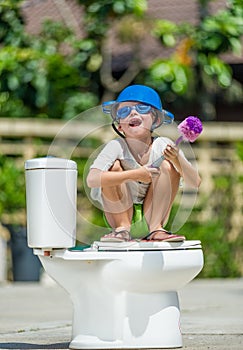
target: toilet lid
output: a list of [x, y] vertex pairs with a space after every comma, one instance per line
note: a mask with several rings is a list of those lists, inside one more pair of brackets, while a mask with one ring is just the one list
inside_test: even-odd
[[77, 170], [77, 163], [69, 159], [66, 159], [54, 157], [49, 156], [51, 157], [46, 157], [30, 159], [25, 162], [25, 169], [27, 170], [46, 169], [72, 169]]
[[92, 246], [92, 248], [101, 251], [136, 251], [151, 250], [149, 251], [156, 250], [179, 250], [198, 249], [202, 249], [201, 241], [197, 240], [189, 240], [181, 242], [156, 242], [150, 241], [146, 242], [142, 241], [137, 241], [133, 241], [125, 242], [107, 242], [95, 241]]

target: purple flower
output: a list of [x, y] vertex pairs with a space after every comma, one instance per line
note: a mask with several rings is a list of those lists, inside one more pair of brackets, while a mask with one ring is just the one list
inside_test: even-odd
[[185, 140], [186, 140], [190, 142], [194, 142], [203, 130], [202, 124], [199, 118], [192, 116], [190, 116], [188, 117], [178, 125], [178, 130], [180, 131], [181, 135], [181, 137], [177, 140], [180, 141], [175, 143], [178, 144], [182, 139]]

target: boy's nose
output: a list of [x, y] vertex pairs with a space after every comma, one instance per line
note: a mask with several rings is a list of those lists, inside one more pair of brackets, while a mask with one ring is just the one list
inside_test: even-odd
[[132, 105], [130, 115], [134, 115], [134, 114], [138, 115], [139, 114], [136, 109], [134, 105], [133, 107]]

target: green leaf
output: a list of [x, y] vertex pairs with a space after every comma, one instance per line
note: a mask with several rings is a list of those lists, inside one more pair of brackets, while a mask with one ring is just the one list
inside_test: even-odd
[[8, 86], [10, 90], [16, 90], [19, 86], [19, 81], [16, 75], [11, 75], [13, 74], [9, 75], [7, 81], [8, 79]]
[[233, 52], [237, 55], [240, 56], [241, 56], [242, 52], [242, 49], [241, 40], [237, 38], [232, 38], [234, 37], [230, 38], [229, 37], [229, 41], [232, 47]]
[[173, 47], [176, 43], [176, 40], [174, 35], [170, 34], [164, 34], [163, 37], [163, 41], [165, 45], [169, 47]]

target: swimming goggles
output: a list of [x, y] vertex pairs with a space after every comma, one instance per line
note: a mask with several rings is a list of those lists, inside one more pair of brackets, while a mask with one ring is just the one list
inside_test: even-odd
[[145, 115], [143, 114], [147, 114], [151, 112], [152, 108], [150, 105], [140, 104], [135, 104], [137, 105], [129, 106], [131, 105], [123, 106], [122, 107], [117, 109], [116, 114], [116, 118], [119, 119], [124, 119], [129, 116], [134, 109], [140, 114]]
[[172, 124], [174, 119], [174, 115], [170, 112], [166, 110], [159, 110], [148, 104], [140, 103], [138, 103], [134, 106], [124, 106], [119, 108], [120, 104], [119, 102], [113, 101], [102, 102], [102, 112], [111, 116], [113, 120], [113, 124], [115, 122], [119, 122], [119, 119], [123, 119], [127, 117], [131, 112], [134, 108], [139, 114], [146, 114], [152, 112], [154, 112], [153, 113], [155, 117], [155, 121], [153, 124], [152, 129], [153, 131], [156, 127], [157, 128], [163, 124], [164, 125]]

